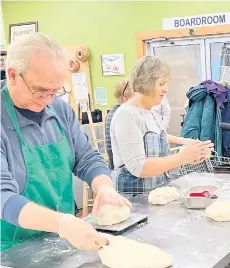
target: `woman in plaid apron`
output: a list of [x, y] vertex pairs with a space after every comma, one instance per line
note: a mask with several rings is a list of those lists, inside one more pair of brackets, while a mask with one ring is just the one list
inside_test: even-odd
[[[135, 93], [135, 97], [123, 105], [117, 110], [112, 119], [110, 131], [115, 169], [118, 170], [117, 183], [117, 188], [119, 192], [125, 194], [128, 198], [144, 192], [148, 192], [157, 187], [167, 184], [168, 180], [167, 172], [182, 165], [203, 160], [209, 156], [214, 145], [209, 141], [202, 142], [197, 140], [187, 139], [166, 134], [165, 128], [161, 118], [152, 110], [153, 106], [159, 105], [165, 95], [168, 91], [167, 85], [170, 75], [170, 70], [168, 65], [155, 56], [145, 56], [138, 61], [133, 70], [131, 80], [131, 87]], [[185, 145], [179, 152], [169, 156], [169, 143]]]
[[[162, 174], [148, 178], [140, 178], [136, 177], [129, 172], [125, 166], [121, 166], [117, 179], [117, 191], [127, 195], [127, 197], [131, 197], [144, 192], [148, 192], [151, 189], [161, 186], [167, 183], [168, 179], [166, 173]], [[147, 125], [143, 116], [142, 117], [145, 125], [146, 131], [145, 135], [143, 137], [145, 152], [146, 157], [163, 157], [169, 155], [169, 144], [167, 138], [166, 133], [163, 127], [158, 124], [153, 112], [151, 112], [153, 117], [157, 124], [160, 129], [160, 135], [154, 132], [149, 130]], [[136, 98], [135, 99], [138, 108], [138, 102]], [[142, 113], [140, 108], [140, 112], [142, 116]]]

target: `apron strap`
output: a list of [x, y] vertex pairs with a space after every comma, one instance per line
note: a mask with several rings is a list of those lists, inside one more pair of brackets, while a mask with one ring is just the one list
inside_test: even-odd
[[[3, 97], [3, 101], [5, 105], [7, 111], [10, 118], [13, 123], [14, 126], [17, 133], [20, 138], [22, 145], [25, 146], [27, 145], [21, 133], [20, 129], [16, 115], [12, 100], [9, 93], [8, 88], [5, 86], [4, 86], [1, 92], [1, 93]], [[59, 121], [54, 109], [52, 107], [48, 106], [47, 106], [55, 115], [56, 116], [55, 121], [62, 138], [66, 137], [65, 136], [65, 133]]]
[[[148, 128], [146, 121], [140, 108], [138, 102], [138, 100], [135, 96], [135, 100], [136, 106], [138, 109], [141, 115], [144, 122], [145, 127], [146, 129], [146, 133], [151, 132]], [[155, 116], [152, 110], [150, 110], [151, 113], [156, 123], [156, 125], [159, 127], [161, 134], [163, 130], [165, 132], [163, 127], [160, 125]]]
[[53, 107], [49, 106], [47, 106], [55, 115], [56, 116], [55, 121], [59, 131], [60, 131], [60, 133], [63, 139], [64, 136], [65, 138], [65, 134], [64, 130], [59, 121], [58, 116], [57, 116], [55, 111]]

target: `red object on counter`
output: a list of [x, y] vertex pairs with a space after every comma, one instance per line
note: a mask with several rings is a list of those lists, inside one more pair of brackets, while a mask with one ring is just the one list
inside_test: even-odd
[[193, 197], [205, 197], [210, 195], [209, 191], [202, 191], [204, 192], [196, 193], [190, 193], [190, 196]]
[[212, 194], [208, 191], [202, 191], [204, 192], [196, 193], [190, 193], [190, 197], [205, 197], [213, 199], [215, 199], [218, 197], [216, 195]]

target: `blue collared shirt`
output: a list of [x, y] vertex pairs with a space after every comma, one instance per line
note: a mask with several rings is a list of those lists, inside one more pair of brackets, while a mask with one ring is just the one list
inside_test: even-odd
[[[102, 174], [110, 176], [110, 172], [99, 153], [91, 146], [88, 136], [83, 132], [72, 108], [63, 100], [56, 98], [51, 106], [55, 113], [47, 107], [43, 110], [39, 125], [34, 119], [23, 115], [15, 108], [17, 119], [23, 136], [29, 146], [34, 146], [44, 144], [57, 142], [62, 140], [55, 121], [56, 116], [61, 123], [64, 130], [72, 151], [74, 162], [72, 173], [90, 185], [95, 177]], [[13, 124], [8, 115], [1, 97], [0, 102], [1, 108], [1, 179], [0, 184], [1, 188], [1, 218], [15, 225], [18, 225], [18, 217], [21, 210], [30, 200], [21, 195], [26, 185], [26, 171], [20, 143]]]

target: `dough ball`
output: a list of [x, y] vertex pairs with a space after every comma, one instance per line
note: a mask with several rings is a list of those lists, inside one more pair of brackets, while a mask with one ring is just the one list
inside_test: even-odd
[[220, 221], [218, 222], [225, 221], [230, 221], [230, 200], [218, 200], [206, 208], [206, 213], [208, 217], [216, 221]]
[[168, 267], [172, 265], [172, 256], [168, 254], [156, 247], [149, 244], [139, 242], [120, 236], [114, 236], [107, 234], [102, 234], [109, 240], [109, 245], [106, 246], [98, 251], [102, 264], [110, 268], [164, 268]]
[[171, 187], [168, 186], [164, 187], [160, 187], [155, 189], [149, 193], [148, 200], [151, 204], [156, 205], [164, 205], [175, 200], [178, 200], [180, 195], [178, 191], [175, 187]]
[[106, 226], [120, 223], [128, 219], [130, 215], [130, 208], [127, 206], [121, 206], [107, 205], [103, 205], [99, 208], [98, 215], [98, 225], [102, 225]]

